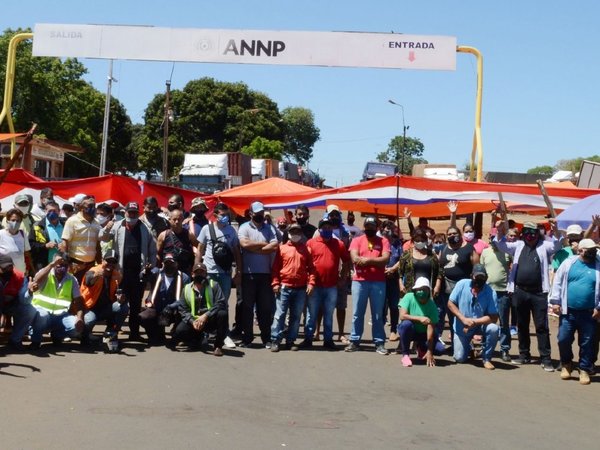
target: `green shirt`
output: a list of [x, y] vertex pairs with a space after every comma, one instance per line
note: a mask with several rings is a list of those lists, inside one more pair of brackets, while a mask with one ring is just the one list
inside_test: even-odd
[[553, 257], [552, 266], [553, 271], [556, 272], [564, 260], [565, 260], [574, 255], [574, 254], [573, 250], [571, 246], [567, 246], [558, 251]]
[[[399, 303], [399, 307], [405, 309], [408, 314], [413, 316], [426, 317], [430, 319], [432, 324], [437, 324], [438, 320], [438, 310], [431, 296], [425, 304], [421, 304], [416, 298], [413, 292], [409, 292], [403, 297]], [[423, 333], [427, 332], [427, 326], [418, 322], [414, 322], [414, 327], [416, 332]]]
[[483, 250], [480, 257], [480, 262], [486, 269], [488, 276], [487, 284], [496, 292], [507, 292], [507, 282], [510, 269], [510, 263], [511, 257], [507, 254], [500, 251], [492, 246]]

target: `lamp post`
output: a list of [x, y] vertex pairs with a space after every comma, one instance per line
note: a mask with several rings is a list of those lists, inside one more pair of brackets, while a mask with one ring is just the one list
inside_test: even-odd
[[168, 150], [169, 128], [169, 122], [173, 122], [173, 111], [171, 107], [170, 100], [170, 91], [171, 81], [167, 79], [166, 84], [166, 90], [164, 107], [163, 128], [163, 142], [162, 165], [162, 178], [163, 182], [168, 181]]
[[[404, 109], [403, 105], [402, 105], [390, 99], [389, 98], [388, 102], [393, 105], [400, 107], [402, 111], [403, 136], [402, 150], [401, 161], [401, 167], [399, 173], [403, 175], [406, 147], [406, 132], [410, 127], [405, 125]], [[398, 153], [397, 155], [397, 160], [400, 160]]]
[[109, 70], [107, 86], [107, 91], [105, 101], [105, 106], [103, 122], [102, 140], [101, 149], [100, 166], [99, 175], [104, 177], [106, 170], [107, 154], [108, 136], [109, 126], [110, 110], [111, 92], [113, 80], [115, 82], [119, 81], [113, 77], [113, 60], [111, 59], [109, 63]]
[[252, 109], [247, 109], [243, 111], [242, 112], [242, 119], [240, 127], [239, 135], [238, 140], [238, 144], [237, 153], [241, 152], [242, 142], [243, 133], [247, 116], [246, 115], [245, 113], [255, 114], [262, 110], [261, 108], [250, 108]]

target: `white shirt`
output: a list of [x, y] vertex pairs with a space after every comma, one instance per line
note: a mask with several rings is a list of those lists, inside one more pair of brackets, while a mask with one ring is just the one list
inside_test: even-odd
[[14, 267], [15, 269], [24, 273], [26, 270], [24, 251], [30, 251], [30, 247], [28, 239], [25, 239], [23, 231], [19, 230], [14, 236], [8, 230], [4, 229], [0, 231], [0, 253], [8, 255], [12, 258]]

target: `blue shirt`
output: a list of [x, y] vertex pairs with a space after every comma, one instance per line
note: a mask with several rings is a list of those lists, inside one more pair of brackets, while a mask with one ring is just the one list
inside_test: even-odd
[[403, 252], [402, 247], [402, 242], [397, 238], [395, 237], [390, 240], [390, 257], [389, 261], [386, 266], [387, 268], [394, 266], [399, 260]]
[[595, 262], [587, 263], [577, 259], [571, 267], [568, 274], [567, 285], [567, 304], [568, 308], [577, 310], [592, 309], [595, 305], [595, 287], [596, 281]]
[[[468, 318], [480, 318], [487, 315], [498, 315], [497, 304], [497, 298], [496, 294], [490, 286], [486, 284], [476, 298], [471, 291], [471, 279], [463, 279], [457, 282], [450, 296], [450, 301], [455, 304], [463, 315]], [[458, 320], [454, 320], [454, 332], [460, 335], [464, 335], [463, 328], [463, 324]]]
[[[271, 267], [274, 257], [274, 253], [270, 254], [261, 254], [242, 249], [242, 274], [271, 274]], [[257, 242], [262, 242], [267, 243], [278, 242], [276, 234], [273, 226], [264, 223], [260, 229], [251, 221], [241, 225], [238, 231], [238, 237], [240, 241], [244, 238]]]

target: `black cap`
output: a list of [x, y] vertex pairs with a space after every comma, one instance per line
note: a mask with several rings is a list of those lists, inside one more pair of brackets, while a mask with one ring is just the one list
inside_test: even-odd
[[106, 261], [113, 260], [114, 262], [118, 262], [118, 260], [117, 255], [115, 251], [111, 249], [109, 249], [104, 253], [103, 258]]
[[486, 277], [488, 276], [487, 272], [485, 268], [482, 264], [475, 264], [473, 267], [472, 271], [472, 275], [475, 276], [482, 275]]
[[11, 257], [12, 256], [10, 256], [6, 254], [0, 254], [0, 268], [2, 268], [3, 269], [12, 265], [14, 265], [14, 263]]

